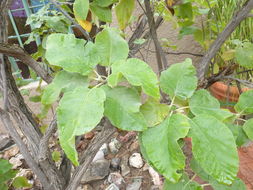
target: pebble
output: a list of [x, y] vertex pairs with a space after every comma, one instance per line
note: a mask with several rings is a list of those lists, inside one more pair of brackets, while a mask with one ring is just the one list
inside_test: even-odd
[[138, 178], [134, 179], [134, 182], [130, 184], [127, 185], [126, 190], [139, 190], [141, 188], [142, 180], [141, 178]]
[[109, 144], [109, 148], [111, 152], [111, 153], [116, 154], [119, 150], [121, 146], [121, 144], [115, 137], [114, 140], [113, 138]]
[[98, 160], [96, 161], [91, 163], [91, 165], [88, 169], [86, 173], [84, 174], [82, 178], [81, 183], [87, 183], [99, 180], [105, 178], [109, 173], [110, 162], [107, 160]]
[[116, 173], [111, 173], [108, 177], [107, 181], [111, 184], [113, 183], [114, 184], [118, 187], [123, 187], [125, 182], [123, 177], [122, 177], [120, 173], [114, 172]]
[[23, 158], [20, 156], [16, 156], [18, 157], [12, 157], [9, 161], [13, 166], [12, 165], [12, 169], [16, 169], [23, 164], [21, 160]]
[[15, 146], [11, 147], [11, 148], [4, 152], [4, 156], [3, 157], [8, 160], [12, 157], [16, 156], [19, 152], [19, 150], [17, 146]]
[[126, 156], [122, 158], [120, 166], [121, 170], [122, 177], [123, 176], [125, 176], [129, 174], [130, 173], [130, 169], [128, 165], [128, 156]]
[[111, 165], [110, 165], [112, 170], [115, 171], [119, 170], [120, 169], [120, 165], [121, 159], [119, 158], [113, 158], [111, 161]]
[[104, 156], [105, 156], [103, 151], [101, 150], [99, 150], [93, 159], [92, 163], [93, 162], [96, 162], [98, 160], [104, 160], [105, 159]]
[[106, 143], [105, 143], [101, 146], [100, 151], [101, 149], [104, 153], [104, 155], [108, 155], [108, 151], [109, 153], [108, 148], [108, 147]]
[[153, 184], [157, 186], [163, 185], [162, 184], [162, 182], [161, 182], [159, 174], [151, 167], [150, 166], [148, 170], [149, 172], [149, 173], [152, 178]]
[[130, 156], [129, 161], [130, 166], [132, 166], [132, 167], [140, 169], [144, 164], [144, 163], [140, 154], [141, 153], [134, 153]]
[[112, 183], [113, 184], [111, 184], [104, 190], [120, 190], [116, 185]]

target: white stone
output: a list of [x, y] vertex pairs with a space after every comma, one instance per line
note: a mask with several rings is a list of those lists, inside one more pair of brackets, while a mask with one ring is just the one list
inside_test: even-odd
[[135, 167], [133, 168], [138, 168], [138, 169], [142, 167], [144, 163], [140, 154], [141, 153], [134, 153], [130, 156], [129, 161], [130, 166]]

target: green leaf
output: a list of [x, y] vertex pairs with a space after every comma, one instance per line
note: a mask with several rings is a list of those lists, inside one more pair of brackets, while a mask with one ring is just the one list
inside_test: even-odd
[[244, 44], [243, 42], [243, 47], [240, 47], [236, 49], [235, 55], [236, 59], [239, 64], [240, 65], [246, 68], [252, 69], [253, 67], [253, 53], [252, 55], [253, 49], [253, 44], [249, 42], [245, 42]]
[[244, 123], [243, 128], [243, 129], [247, 135], [252, 141], [253, 139], [253, 118], [251, 119], [250, 119]]
[[92, 42], [88, 42], [85, 46], [86, 41], [82, 39], [78, 39], [72, 34], [51, 34], [50, 36], [49, 34], [46, 44], [46, 52], [45, 56], [48, 61], [51, 65], [59, 66], [66, 70], [66, 71], [79, 73], [83, 75], [87, 75], [94, 69], [96, 65], [99, 61], [97, 57], [96, 53], [94, 53], [95, 49], [94, 50], [94, 45]]
[[40, 102], [41, 100], [41, 95], [35, 95], [37, 96], [33, 96], [29, 97], [29, 101], [34, 102]]
[[12, 166], [8, 161], [4, 159], [0, 159], [0, 175], [3, 174], [4, 174], [10, 170], [11, 170]]
[[178, 98], [182, 100], [186, 100], [186, 99], [191, 97], [193, 94], [197, 86], [197, 80], [195, 67], [192, 64], [192, 60], [188, 58], [183, 62], [171, 65], [169, 68], [161, 73], [160, 84], [162, 91], [169, 95], [171, 99], [175, 96]]
[[0, 189], [3, 190], [8, 190], [8, 186], [5, 184], [0, 184]]
[[98, 6], [103, 7], [107, 7], [111, 5], [112, 4], [118, 0], [94, 0], [94, 1]]
[[232, 185], [226, 185], [219, 183], [213, 178], [204, 171], [194, 158], [191, 161], [190, 166], [193, 171], [203, 180], [210, 183], [210, 184], [214, 189], [215, 190], [246, 190], [245, 184], [238, 178], [237, 178], [233, 181]]
[[74, 5], [73, 3], [73, 8], [74, 14], [76, 19], [86, 20], [88, 14], [89, 6], [89, 0], [75, 0]]
[[64, 71], [59, 71], [61, 72], [58, 72], [52, 82], [47, 86], [45, 88], [42, 95], [41, 100], [42, 104], [47, 105], [51, 104], [57, 100], [61, 92], [66, 92], [71, 91], [78, 87], [88, 87], [87, 79], [88, 78], [77, 73], [72, 73]]
[[59, 151], [53, 151], [52, 154], [52, 158], [54, 162], [56, 162], [60, 161], [61, 155]]
[[10, 170], [9, 170], [3, 174], [0, 174], [0, 184], [6, 182], [7, 182], [16, 176], [17, 172], [17, 171], [12, 169]]
[[96, 48], [100, 57], [102, 62], [99, 63], [104, 66], [108, 66], [115, 62], [119, 61], [120, 60], [125, 60], [128, 56], [129, 48], [127, 43], [120, 35], [117, 31], [111, 28], [105, 28], [103, 31], [97, 34], [95, 41]]
[[117, 18], [120, 28], [120, 29], [124, 29], [127, 25], [132, 15], [133, 11], [135, 7], [135, 0], [120, 0], [120, 1], [115, 8]]
[[192, 18], [193, 20], [193, 16], [192, 3], [190, 2], [186, 3], [184, 3], [177, 6], [175, 9], [176, 10], [175, 13], [179, 18], [184, 18], [184, 19], [186, 18], [191, 20]]
[[243, 114], [249, 114], [253, 113], [253, 103], [252, 99], [253, 95], [253, 90], [249, 90], [249, 91], [244, 92], [240, 95], [238, 103], [234, 107], [237, 112]]
[[87, 88], [83, 87], [81, 88], [77, 88], [72, 91], [66, 92], [61, 100], [57, 109], [57, 122], [59, 131], [59, 135], [60, 143], [64, 151], [69, 159], [76, 165], [78, 165], [78, 160], [77, 153], [75, 149], [75, 136], [84, 134], [92, 130], [100, 121], [103, 116], [104, 108], [104, 102], [106, 98], [103, 90], [99, 88], [94, 88], [90, 90]]
[[169, 112], [169, 106], [165, 104], [162, 104], [158, 101], [150, 98], [144, 103], [146, 104], [141, 105], [141, 106], [140, 110], [143, 115], [148, 123], [148, 125], [151, 127], [160, 124], [167, 116]]
[[140, 112], [141, 101], [138, 92], [133, 89], [124, 87], [119, 87], [113, 88], [113, 89], [107, 86], [104, 86], [103, 90], [104, 89], [106, 93], [105, 110], [104, 115], [110, 120], [112, 124], [120, 129], [130, 131], [142, 131], [147, 129], [147, 124], [145, 120], [143, 115]]
[[221, 109], [220, 110], [220, 105], [219, 101], [212, 96], [211, 95], [207, 90], [202, 89], [195, 92], [193, 96], [190, 99], [189, 104], [191, 112], [195, 115], [204, 114], [211, 115], [215, 117], [219, 120], [223, 121], [226, 119], [234, 117], [234, 114], [228, 111]]
[[16, 188], [21, 188], [26, 187], [30, 188], [33, 186], [27, 182], [29, 181], [25, 178], [26, 177], [20, 176], [18, 177], [17, 177], [13, 180], [12, 185]]
[[182, 174], [178, 173], [178, 171], [184, 169], [185, 165], [185, 157], [178, 143], [178, 140], [185, 137], [189, 131], [190, 125], [187, 118], [183, 115], [179, 114], [175, 114], [165, 120], [159, 125], [155, 127], [150, 128], [142, 133], [141, 132], [140, 138], [142, 145], [149, 160], [152, 164], [165, 178], [175, 184], [180, 178]]
[[148, 65], [148, 64], [140, 60], [135, 58], [131, 58], [126, 61], [121, 61], [112, 65], [112, 73], [109, 77], [108, 80], [108, 84], [112, 87], [117, 85], [119, 78], [121, 74], [127, 79], [129, 83], [135, 86], [141, 86], [143, 90], [147, 95], [151, 96], [156, 99], [160, 99], [160, 95], [157, 77], [156, 75]]
[[190, 180], [186, 174], [183, 174], [183, 175], [179, 182], [177, 183], [172, 183], [168, 180], [165, 180], [164, 187], [163, 185], [163, 190], [202, 190], [202, 187], [197, 183], [193, 181], [190, 181]]
[[98, 18], [100, 20], [106, 22], [112, 22], [112, 13], [111, 8], [107, 7], [101, 7], [95, 2], [93, 2], [90, 4], [90, 8], [93, 14], [95, 14]]
[[191, 124], [190, 136], [192, 137], [192, 151], [194, 156], [196, 160], [204, 170], [204, 171], [210, 175], [219, 182], [225, 184], [232, 184], [233, 180], [235, 180], [238, 170], [238, 166], [239, 162], [237, 152], [235, 141], [232, 133], [225, 124], [220, 121], [214, 117], [206, 114], [201, 114], [192, 119]]

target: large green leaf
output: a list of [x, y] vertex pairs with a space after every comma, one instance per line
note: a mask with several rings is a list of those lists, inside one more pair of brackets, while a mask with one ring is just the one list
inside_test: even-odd
[[89, 0], [75, 0], [74, 5], [73, 3], [73, 8], [74, 14], [76, 19], [86, 20], [87, 14], [88, 14], [89, 6]]
[[208, 114], [213, 116], [222, 121], [226, 119], [230, 118], [234, 116], [234, 114], [228, 111], [220, 109], [220, 105], [219, 101], [212, 96], [210, 94], [207, 90], [202, 89], [195, 92], [193, 96], [190, 99], [189, 104], [191, 111], [194, 115], [204, 114]]
[[177, 183], [172, 183], [168, 180], [165, 180], [164, 187], [163, 185], [163, 190], [202, 190], [203, 188], [197, 183], [193, 181], [190, 181], [189, 176], [188, 178], [187, 174], [183, 174], [179, 182]]
[[103, 7], [107, 7], [114, 3], [115, 2], [119, 1], [117, 0], [94, 0], [94, 1], [98, 6]]
[[247, 135], [252, 141], [253, 139], [253, 119], [250, 119], [244, 123], [243, 128], [243, 129]]
[[113, 125], [123, 130], [132, 131], [142, 131], [146, 129], [147, 129], [147, 124], [145, 120], [143, 115], [140, 113], [140, 109], [141, 103], [139, 94], [134, 89], [123, 87], [109, 88], [111, 87], [104, 86], [104, 89], [106, 93], [105, 110], [104, 116], [105, 115], [110, 120]]
[[191, 124], [190, 136], [192, 137], [192, 151], [194, 156], [196, 160], [204, 170], [208, 174], [210, 175], [219, 182], [225, 184], [232, 184], [233, 180], [235, 180], [238, 170], [238, 165], [239, 163], [235, 141], [232, 133], [225, 124], [220, 121], [214, 117], [206, 114], [201, 114], [192, 119]]
[[98, 33], [95, 40], [95, 44], [98, 52], [98, 56], [100, 56], [101, 60], [100, 64], [104, 66], [108, 66], [115, 62], [119, 61], [120, 60], [125, 60], [128, 56], [129, 49], [128, 44], [120, 35], [117, 31], [111, 28], [105, 28], [102, 32]]
[[120, 1], [115, 8], [117, 18], [120, 28], [120, 29], [124, 29], [127, 25], [132, 15], [135, 5], [135, 0], [120, 0]]
[[171, 65], [169, 68], [161, 73], [160, 84], [162, 91], [169, 95], [171, 99], [175, 96], [180, 99], [182, 100], [186, 100], [186, 99], [191, 97], [193, 94], [197, 86], [197, 82], [196, 71], [193, 65], [191, 59], [187, 58], [184, 62]]
[[77, 73], [73, 73], [67, 72], [63, 70], [57, 73], [53, 81], [44, 89], [43, 94], [41, 100], [42, 104], [47, 105], [47, 104], [51, 104], [57, 100], [61, 92], [63, 92], [72, 91], [74, 88], [79, 87], [88, 87], [87, 79], [88, 78]]
[[185, 157], [178, 143], [178, 139], [185, 137], [189, 131], [190, 125], [188, 121], [188, 118], [183, 115], [179, 114], [175, 114], [165, 120], [159, 125], [155, 127], [150, 128], [142, 133], [140, 136], [142, 143], [142, 145], [149, 162], [153, 163], [152, 164], [165, 178], [175, 184], [180, 178], [182, 174], [177, 171], [184, 169], [185, 165]]
[[4, 159], [0, 159], [0, 175], [4, 174], [10, 170], [11, 170], [12, 166], [9, 162], [10, 161], [8, 161]]
[[249, 42], [247, 42], [243, 44], [243, 47], [240, 47], [236, 49], [236, 51], [235, 56], [238, 63], [242, 66], [246, 68], [251, 68], [249, 69], [253, 68], [253, 44]]
[[238, 103], [234, 106], [235, 110], [239, 113], [245, 114], [249, 114], [253, 113], [253, 103], [252, 99], [253, 95], [253, 90], [250, 90], [245, 92], [240, 95]]
[[192, 170], [203, 180], [210, 183], [209, 184], [215, 189], [213, 190], [246, 190], [246, 187], [244, 183], [238, 178], [235, 179], [231, 185], [227, 185], [219, 183], [212, 177], [205, 172], [193, 157], [190, 164]]
[[92, 2], [90, 5], [90, 10], [91, 8], [92, 13], [96, 15], [100, 21], [108, 22], [112, 22], [112, 13], [111, 8], [107, 7], [103, 7], [99, 6], [96, 2]]
[[94, 88], [89, 90], [88, 88], [83, 87], [81, 88], [76, 88], [75, 90], [65, 93], [63, 97], [60, 101], [59, 105], [57, 109], [57, 122], [59, 131], [59, 135], [60, 143], [64, 151], [69, 159], [76, 165], [78, 165], [78, 158], [77, 153], [75, 149], [75, 136], [84, 134], [92, 130], [100, 121], [103, 116], [104, 110], [104, 102], [106, 98], [105, 94], [103, 90], [99, 88]]
[[94, 68], [99, 61], [98, 57], [95, 52], [94, 45], [92, 42], [89, 42], [85, 45], [86, 42], [84, 40], [75, 38], [76, 37], [72, 34], [52, 34], [47, 38], [46, 45], [46, 52], [45, 56], [51, 65], [59, 66], [66, 70], [66, 71], [79, 73], [83, 75], [88, 75]]
[[162, 104], [158, 101], [150, 98], [141, 106], [140, 110], [141, 112], [144, 116], [150, 127], [160, 124], [165, 118], [169, 113], [169, 106], [165, 104]]
[[141, 86], [143, 90], [147, 95], [151, 96], [156, 99], [160, 99], [160, 95], [157, 77], [156, 75], [148, 65], [148, 64], [140, 60], [135, 58], [131, 58], [126, 61], [119, 61], [118, 63], [114, 63], [111, 68], [112, 68], [112, 73], [109, 77], [108, 80], [108, 84], [113, 87], [117, 85], [120, 75], [122, 75], [127, 79], [129, 83], [135, 86]]

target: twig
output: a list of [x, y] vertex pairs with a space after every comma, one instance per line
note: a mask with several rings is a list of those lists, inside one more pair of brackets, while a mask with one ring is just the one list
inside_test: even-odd
[[[202, 54], [187, 52], [168, 52], [164, 51], [165, 54], [180, 55], [184, 54], [189, 55], [200, 57], [201, 57], [205, 56]], [[155, 53], [157, 52], [153, 50], [149, 50], [145, 49], [146, 50], [153, 53]]]
[[8, 91], [6, 78], [5, 67], [4, 57], [3, 54], [0, 54], [0, 58], [1, 70], [2, 83], [4, 84], [2, 84], [3, 88], [3, 108], [6, 112], [7, 109], [8, 103]]
[[16, 44], [12, 45], [3, 43], [0, 43], [0, 53], [2, 53], [8, 56], [11, 56], [18, 59], [31, 68], [45, 81], [49, 84], [52, 80], [52, 78], [48, 72], [35, 60], [23, 49], [17, 45]]
[[166, 69], [168, 65], [167, 66], [167, 61], [165, 55], [159, 42], [158, 39], [155, 26], [155, 23], [152, 10], [150, 4], [150, 0], [145, 0], [144, 2], [146, 10], [146, 15], [148, 19], [149, 29], [150, 27], [150, 33], [152, 38], [155, 45], [156, 52], [156, 56], [158, 64], [158, 67], [159, 71]]
[[237, 12], [232, 19], [227, 25], [223, 31], [219, 34], [217, 38], [206, 53], [201, 62], [200, 61], [200, 66], [198, 71], [198, 75], [200, 86], [204, 83], [205, 74], [206, 74], [210, 62], [219, 50], [222, 45], [230, 35], [240, 23], [240, 22], [246, 18], [252, 9], [253, 7], [253, 0], [248, 0], [241, 9]]
[[84, 173], [86, 172], [89, 166], [95, 155], [101, 146], [108, 141], [109, 141], [110, 137], [114, 134], [116, 130], [114, 126], [113, 128], [109, 121], [106, 120], [105, 124], [101, 132], [93, 139], [84, 153], [81, 157], [80, 162], [81, 165], [76, 168], [70, 180], [69, 184], [66, 189], [67, 190], [76, 190]]
[[88, 32], [82, 28], [83, 27], [79, 25], [66, 11], [60, 6], [59, 2], [58, 2], [55, 0], [50, 0], [52, 4], [53, 3], [60, 11], [60, 13], [61, 11], [63, 15], [74, 24], [74, 26], [80, 30], [84, 36], [88, 41], [92, 41], [92, 40]]
[[54, 118], [48, 127], [46, 131], [44, 136], [41, 138], [39, 147], [38, 160], [39, 161], [45, 160], [47, 157], [48, 146], [49, 140], [52, 135], [56, 130], [56, 127], [57, 123], [55, 118]]

